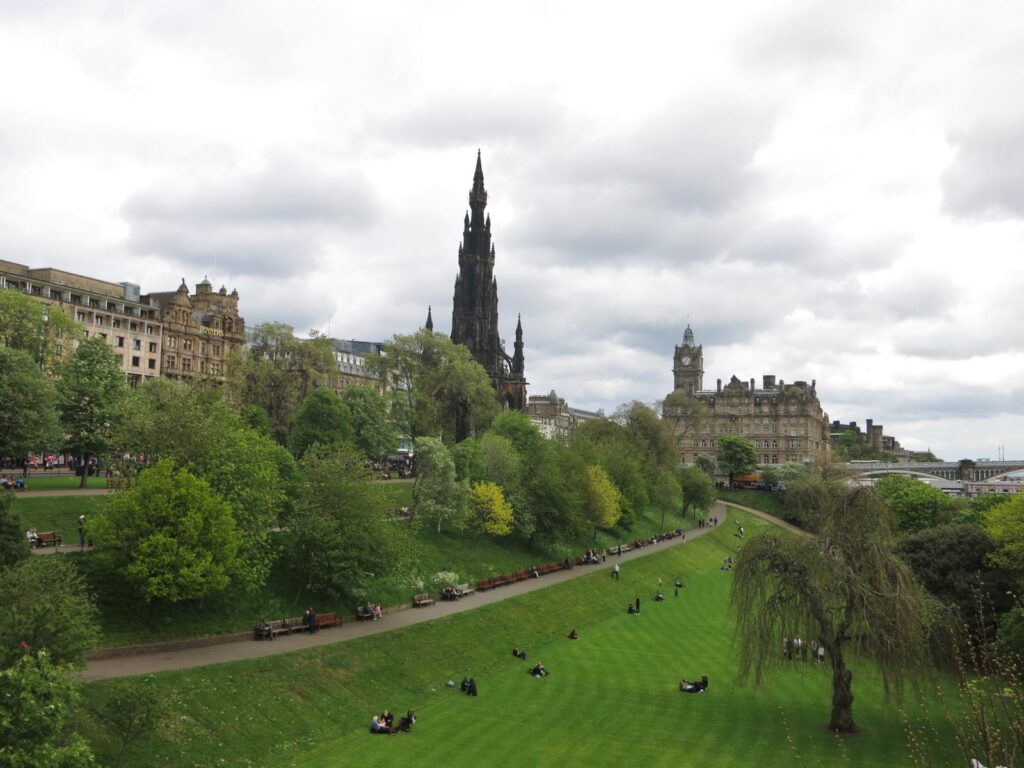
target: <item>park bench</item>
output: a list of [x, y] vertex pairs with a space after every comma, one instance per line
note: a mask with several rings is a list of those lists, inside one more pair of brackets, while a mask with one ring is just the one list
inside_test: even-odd
[[422, 593], [414, 596], [412, 602], [413, 607], [426, 607], [434, 604], [435, 600], [427, 593]]
[[546, 575], [560, 570], [563, 568], [563, 564], [559, 562], [549, 562], [538, 567], [537, 570], [540, 575]]
[[319, 629], [337, 626], [341, 626], [341, 619], [336, 612], [316, 613], [317, 622], [317, 626]]
[[[254, 630], [254, 639], [268, 639], [272, 640], [279, 635], [286, 635], [297, 629], [292, 623], [302, 621], [298, 619], [283, 619], [268, 622], [267, 627], [263, 629], [257, 624]], [[297, 627], [301, 630], [301, 624]]]
[[369, 620], [373, 620], [376, 618], [372, 605], [360, 605], [356, 610], [355, 616], [358, 621]]
[[36, 541], [36, 547], [42, 548], [48, 546], [60, 547], [62, 543], [60, 534], [56, 532], [40, 532]]
[[472, 593], [476, 590], [468, 583], [464, 583], [455, 586], [454, 588], [456, 593], [460, 598]]

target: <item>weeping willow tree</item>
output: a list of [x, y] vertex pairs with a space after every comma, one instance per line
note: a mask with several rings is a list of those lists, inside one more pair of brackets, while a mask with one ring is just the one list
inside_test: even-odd
[[848, 665], [849, 657], [873, 657], [881, 669], [886, 695], [901, 695], [903, 674], [923, 657], [925, 599], [908, 568], [892, 554], [890, 518], [883, 501], [869, 488], [852, 488], [840, 483], [829, 483], [830, 493], [823, 496], [813, 535], [797, 536], [782, 532], [768, 532], [745, 544], [736, 562], [731, 601], [741, 664], [740, 677], [760, 683], [767, 668], [782, 661], [785, 637], [816, 639], [823, 645], [832, 670], [832, 707], [828, 729], [845, 734], [858, 731], [853, 715], [853, 673]]

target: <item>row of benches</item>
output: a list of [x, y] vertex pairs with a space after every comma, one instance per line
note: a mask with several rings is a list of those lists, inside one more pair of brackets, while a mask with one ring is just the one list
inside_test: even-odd
[[[307, 627], [303, 617], [292, 618], [270, 621], [265, 628], [258, 624], [254, 629], [254, 639], [268, 639], [272, 640], [281, 635], [288, 635], [305, 631]], [[317, 629], [321, 629], [336, 626], [341, 626], [341, 619], [336, 612], [316, 613], [317, 623]]]
[[62, 546], [62, 539], [59, 533], [55, 532], [39, 532], [33, 546], [40, 548], [50, 546], [58, 547]]

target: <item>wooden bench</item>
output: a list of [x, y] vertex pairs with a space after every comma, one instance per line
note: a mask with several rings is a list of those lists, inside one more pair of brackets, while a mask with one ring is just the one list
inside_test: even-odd
[[60, 547], [62, 544], [62, 540], [60, 534], [56, 532], [40, 532], [38, 535], [35, 546], [39, 548], [49, 546]]
[[459, 597], [463, 597], [476, 591], [469, 583], [462, 583], [464, 584], [455, 585], [454, 589]]
[[336, 612], [316, 613], [317, 623], [317, 628], [319, 629], [337, 626], [341, 626], [341, 619]]
[[564, 567], [563, 563], [557, 562], [550, 562], [536, 568], [538, 573], [543, 576], [560, 570]]
[[413, 607], [426, 607], [434, 604], [435, 600], [427, 593], [422, 593], [414, 596], [412, 602]]
[[374, 620], [376, 617], [372, 606], [360, 605], [356, 610], [355, 616], [357, 621]]

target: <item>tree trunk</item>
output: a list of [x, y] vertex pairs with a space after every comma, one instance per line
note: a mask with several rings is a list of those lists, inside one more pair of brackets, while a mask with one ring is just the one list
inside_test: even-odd
[[854, 697], [852, 691], [852, 671], [846, 668], [842, 653], [841, 647], [837, 644], [833, 649], [829, 649], [833, 672], [833, 689], [831, 719], [828, 727], [831, 731], [841, 733], [855, 733], [858, 729], [853, 717], [852, 708]]

